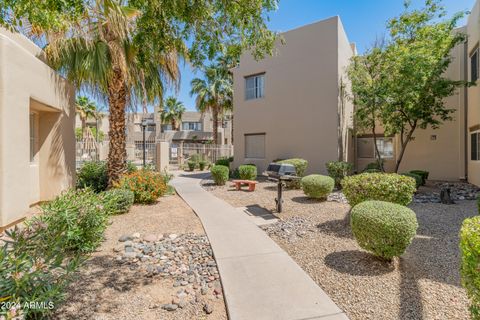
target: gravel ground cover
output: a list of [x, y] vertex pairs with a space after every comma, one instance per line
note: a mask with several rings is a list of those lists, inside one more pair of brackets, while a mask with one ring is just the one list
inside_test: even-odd
[[351, 233], [349, 223], [349, 212], [350, 208], [347, 204], [330, 201], [318, 202], [305, 198], [301, 190], [287, 190], [284, 194], [284, 212], [278, 214], [274, 213], [276, 190], [276, 184], [268, 181], [260, 181], [255, 192], [232, 191], [230, 186], [214, 187], [207, 181], [203, 181], [205, 188], [236, 207], [254, 205], [266, 208], [281, 219], [278, 223], [264, 227], [265, 231], [312, 277], [347, 314], [352, 320], [371, 319], [469, 319], [468, 301], [464, 291], [460, 285], [459, 264], [458, 233], [463, 220], [476, 214], [476, 201], [459, 201], [454, 205], [444, 205], [437, 203], [415, 203], [410, 206], [416, 213], [419, 223], [417, 235], [405, 254], [391, 263], [387, 263], [377, 259], [358, 247]]
[[112, 224], [107, 228], [105, 241], [80, 270], [77, 280], [69, 287], [67, 300], [53, 317], [57, 319], [152, 319], [173, 320], [194, 319], [223, 320], [227, 318], [218, 272], [207, 237], [198, 218], [193, 212], [177, 195], [161, 198], [155, 205], [145, 206], [133, 206], [129, 213], [112, 217]]

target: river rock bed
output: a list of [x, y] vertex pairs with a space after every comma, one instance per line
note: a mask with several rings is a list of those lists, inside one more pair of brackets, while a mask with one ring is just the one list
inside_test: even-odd
[[440, 190], [447, 188], [449, 188], [451, 193], [451, 199], [455, 201], [464, 200], [475, 200], [480, 192], [480, 188], [474, 185], [464, 182], [434, 182], [433, 185], [439, 190], [433, 191], [415, 193], [413, 201], [415, 203], [440, 203]]
[[130, 235], [122, 235], [118, 240], [120, 245], [113, 250], [118, 253], [117, 262], [129, 264], [131, 269], [136, 269], [147, 277], [160, 277], [174, 279], [173, 287], [178, 288], [172, 298], [171, 303], [151, 306], [152, 309], [160, 307], [168, 311], [174, 311], [180, 308], [184, 308], [188, 303], [203, 303], [203, 311], [208, 314], [213, 313], [213, 305], [204, 302], [206, 297], [222, 299], [222, 289], [219, 274], [210, 244], [206, 235], [198, 235], [189, 233], [180, 235], [174, 234], [157, 235], [149, 234], [142, 237], [137, 233]]

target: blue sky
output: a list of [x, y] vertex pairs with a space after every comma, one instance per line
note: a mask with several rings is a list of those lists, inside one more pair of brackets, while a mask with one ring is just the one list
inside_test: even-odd
[[[278, 10], [270, 14], [269, 28], [275, 31], [282, 32], [310, 23], [327, 18], [332, 16], [339, 15], [350, 41], [355, 42], [360, 53], [371, 44], [377, 36], [383, 36], [385, 33], [385, 23], [390, 18], [399, 15], [403, 9], [403, 0], [280, 0], [279, 6]], [[170, 92], [166, 95], [176, 95], [179, 100], [183, 102], [188, 110], [195, 110], [195, 106], [194, 97], [189, 97], [190, 85], [190, 81], [196, 76], [188, 65], [181, 67], [181, 85], [178, 93]], [[469, 10], [473, 7], [475, 0], [443, 0], [443, 3], [449, 15], [453, 14], [459, 11]], [[416, 6], [420, 5], [425, 1], [421, 0], [413, 0], [411, 5]]]

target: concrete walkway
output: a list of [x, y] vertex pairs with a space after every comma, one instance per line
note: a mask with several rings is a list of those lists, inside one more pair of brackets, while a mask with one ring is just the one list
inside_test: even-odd
[[246, 216], [230, 205], [206, 191], [199, 184], [205, 174], [189, 175], [184, 174], [171, 180], [178, 193], [195, 212], [200, 218], [211, 244], [218, 266], [230, 320], [261, 320], [265, 319], [280, 320], [310, 320], [314, 319], [331, 320], [349, 319], [346, 316], [314, 281], [294, 262], [290, 256], [273, 241]]

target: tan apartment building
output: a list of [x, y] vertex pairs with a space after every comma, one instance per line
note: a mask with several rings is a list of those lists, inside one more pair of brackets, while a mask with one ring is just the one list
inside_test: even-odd
[[[325, 162], [341, 158], [353, 161], [353, 145], [349, 132], [352, 127], [352, 117], [353, 107], [350, 101], [342, 98], [340, 87], [344, 84], [348, 85], [345, 69], [355, 52], [355, 46], [349, 42], [339, 17], [337, 16], [282, 33], [284, 44], [277, 42], [275, 55], [257, 62], [248, 52], [242, 55], [238, 67], [232, 69], [234, 81], [234, 166], [253, 162], [261, 173], [272, 160], [296, 157], [303, 158], [309, 161], [308, 173], [326, 173]], [[344, 146], [343, 154], [339, 155], [339, 144]]]
[[39, 202], [52, 199], [62, 191], [74, 185], [75, 173], [75, 147], [74, 124], [75, 119], [74, 100], [74, 88], [46, 64], [43, 51], [29, 40], [21, 35], [12, 33], [4, 29], [0, 29], [0, 230], [24, 217], [32, 205]]

